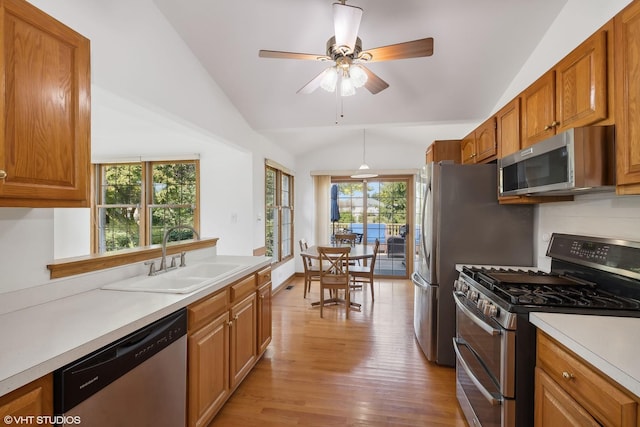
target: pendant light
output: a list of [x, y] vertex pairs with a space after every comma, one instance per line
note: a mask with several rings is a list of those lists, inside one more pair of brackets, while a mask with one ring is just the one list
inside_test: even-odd
[[379, 175], [372, 172], [365, 159], [366, 151], [366, 138], [365, 129], [363, 129], [363, 161], [356, 174], [351, 175], [351, 178], [361, 179], [377, 177]]

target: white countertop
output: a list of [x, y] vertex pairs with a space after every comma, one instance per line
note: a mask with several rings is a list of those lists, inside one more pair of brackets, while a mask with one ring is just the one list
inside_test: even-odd
[[530, 321], [536, 326], [594, 366], [606, 375], [640, 398], [640, 318], [631, 318], [554, 313], [530, 313]]
[[0, 343], [0, 396], [53, 371], [138, 329], [182, 308], [231, 283], [236, 280], [270, 264], [270, 257], [256, 257], [218, 256], [215, 262], [229, 262], [242, 263], [246, 268], [191, 293], [180, 294], [92, 289], [80, 293], [0, 315], [0, 324], [4, 326]]

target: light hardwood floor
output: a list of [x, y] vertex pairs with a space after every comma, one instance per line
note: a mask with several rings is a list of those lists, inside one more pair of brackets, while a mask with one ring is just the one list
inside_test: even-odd
[[312, 308], [310, 303], [319, 299], [318, 284], [313, 282], [311, 293], [304, 300], [302, 278], [294, 280], [292, 289], [279, 291], [273, 298], [273, 340], [263, 357], [212, 422], [213, 427], [232, 426], [466, 426], [455, 396], [455, 369], [438, 366], [427, 361], [415, 341], [413, 329], [413, 284], [407, 280], [377, 280], [375, 284], [375, 301], [372, 305], [368, 289], [354, 291], [351, 297], [362, 304], [362, 312], [352, 311], [349, 320], [345, 319], [343, 306], [326, 306], [321, 320], [318, 308]]

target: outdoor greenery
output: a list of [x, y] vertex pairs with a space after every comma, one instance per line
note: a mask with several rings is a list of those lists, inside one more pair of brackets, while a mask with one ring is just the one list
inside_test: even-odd
[[[367, 183], [367, 202], [366, 217], [367, 223], [407, 223], [407, 184], [403, 181], [373, 181]], [[338, 200], [340, 208], [340, 223], [362, 223], [364, 211], [363, 207], [364, 202], [363, 191], [363, 182], [344, 182], [338, 184]]]
[[[196, 163], [192, 161], [175, 163], [153, 163], [107, 164], [101, 166], [101, 181], [99, 198], [97, 202], [99, 231], [99, 252], [105, 252], [151, 244], [161, 243], [165, 230], [175, 225], [182, 224], [194, 225], [194, 217], [196, 205], [196, 181], [197, 170]], [[194, 238], [191, 230], [180, 229], [172, 232], [168, 240], [180, 240]], [[144, 177], [145, 166], [151, 173], [149, 188], [144, 188]], [[145, 222], [149, 228], [150, 242], [144, 242], [145, 231], [140, 228]], [[148, 195], [149, 202], [142, 197], [145, 191]]]

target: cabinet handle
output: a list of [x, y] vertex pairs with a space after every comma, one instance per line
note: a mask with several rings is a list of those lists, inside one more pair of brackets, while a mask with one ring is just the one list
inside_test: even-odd
[[231, 321], [228, 321], [228, 326], [231, 327], [232, 327], [233, 323], [233, 320], [229, 320]]
[[4, 179], [8, 176], [7, 175], [6, 171], [2, 170], [0, 170], [0, 179]]
[[565, 371], [562, 372], [562, 377], [567, 380], [570, 380], [575, 378], [573, 374], [569, 372]]
[[560, 125], [560, 122], [556, 121], [553, 121], [551, 125], [552, 127], [556, 127]]

